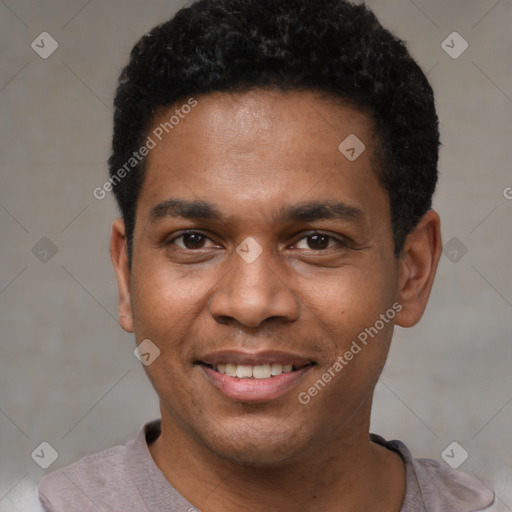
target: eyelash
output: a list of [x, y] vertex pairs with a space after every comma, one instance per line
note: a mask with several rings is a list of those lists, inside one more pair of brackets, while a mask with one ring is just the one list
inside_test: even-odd
[[[316, 235], [327, 237], [329, 241], [333, 241], [337, 244], [338, 248], [344, 248], [348, 246], [347, 242], [341, 238], [336, 237], [327, 233], [320, 231], [311, 231], [306, 233], [294, 243], [294, 245], [303, 240], [309, 237]], [[189, 230], [183, 232], [179, 235], [174, 237], [166, 242], [165, 243], [166, 246], [173, 245], [175, 241], [187, 235], [195, 234], [199, 235], [205, 239], [212, 240], [207, 235], [199, 231]], [[329, 247], [324, 249], [310, 249], [308, 250], [323, 252], [333, 248]], [[203, 249], [190, 249], [179, 247], [180, 249], [190, 251], [200, 250]]]

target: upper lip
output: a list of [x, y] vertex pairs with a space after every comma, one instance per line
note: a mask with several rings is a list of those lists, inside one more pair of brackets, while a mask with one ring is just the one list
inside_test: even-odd
[[274, 364], [291, 365], [298, 368], [314, 363], [314, 361], [295, 354], [278, 351], [274, 351], [248, 352], [236, 350], [223, 350], [207, 354], [200, 358], [199, 362], [214, 366], [221, 364], [231, 363], [235, 364], [253, 366], [268, 364]]

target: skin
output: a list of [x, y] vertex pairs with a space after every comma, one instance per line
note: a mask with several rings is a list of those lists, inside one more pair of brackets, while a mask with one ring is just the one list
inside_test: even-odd
[[[374, 146], [371, 119], [361, 111], [310, 92], [273, 92], [263, 90], [233, 94], [217, 93], [197, 98], [199, 103], [148, 155], [146, 178], [138, 200], [132, 266], [128, 262], [123, 220], [117, 219], [112, 228], [111, 253], [118, 281], [120, 323], [127, 332], [134, 332], [138, 344], [148, 338], [162, 351], [159, 357], [145, 369], [160, 399], [162, 434], [149, 448], [153, 459], [173, 486], [202, 512], [261, 511], [399, 511], [405, 495], [405, 471], [400, 456], [369, 441], [368, 434], [373, 391], [387, 357], [394, 324], [409, 328], [420, 320], [427, 303], [441, 251], [439, 215], [430, 210], [409, 235], [399, 258], [394, 255], [388, 195], [376, 178], [372, 162]], [[276, 399], [254, 403], [229, 399], [209, 382], [197, 362], [203, 355], [223, 348], [252, 351], [279, 350], [296, 354], [317, 363], [291, 389]], [[396, 303], [403, 308], [306, 406], [297, 401], [299, 393], [308, 390], [350, 346], [356, 337]], [[359, 212], [355, 217], [276, 220], [281, 208], [305, 202], [341, 202]], [[223, 216], [223, 220], [150, 215], [154, 206], [170, 199], [210, 202]], [[367, 149], [352, 163], [339, 152], [338, 145], [351, 133], [363, 141]], [[263, 253], [248, 265], [235, 250], [249, 235], [259, 243]], [[204, 238], [179, 237], [185, 229], [197, 230]], [[173, 108], [154, 118], [154, 128], [168, 118]], [[310, 237], [317, 231], [334, 238]]]

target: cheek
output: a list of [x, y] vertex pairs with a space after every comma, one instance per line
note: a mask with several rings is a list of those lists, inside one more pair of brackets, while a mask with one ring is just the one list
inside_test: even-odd
[[[377, 262], [371, 265], [344, 267], [324, 278], [317, 280], [313, 287], [309, 282], [304, 290], [303, 299], [307, 307], [328, 330], [337, 334], [337, 339], [342, 340], [340, 348], [367, 328], [371, 327], [392, 306], [395, 294], [393, 282], [393, 273], [383, 270], [381, 265]], [[386, 328], [382, 328], [383, 334], [388, 334], [389, 327], [386, 323]]]
[[176, 331], [180, 331], [182, 325], [187, 324], [188, 320], [201, 305], [208, 285], [204, 280], [189, 279], [186, 275], [175, 273], [167, 266], [149, 263], [142, 268], [135, 268], [133, 273], [136, 277], [132, 280], [131, 297], [136, 336], [154, 337], [158, 338], [168, 333], [169, 339], [173, 339]]

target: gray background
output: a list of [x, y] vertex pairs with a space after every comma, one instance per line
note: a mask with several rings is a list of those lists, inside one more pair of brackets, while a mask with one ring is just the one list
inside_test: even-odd
[[[117, 325], [115, 281], [108, 254], [109, 225], [116, 212], [111, 195], [101, 202], [92, 196], [93, 189], [104, 184], [111, 133], [111, 105], [117, 76], [137, 38], [154, 25], [167, 19], [183, 1], [69, 0], [64, 1], [6, 0], [0, 2], [0, 174], [0, 337], [0, 511], [28, 511], [34, 483], [45, 473], [30, 456], [42, 441], [49, 442], [59, 454], [48, 472], [87, 454], [124, 442], [134, 436], [143, 422], [158, 416], [157, 399], [134, 355], [134, 340]], [[512, 346], [511, 218], [512, 203], [503, 193], [512, 183], [510, 156], [512, 113], [512, 2], [508, 0], [374, 0], [368, 2], [386, 26], [403, 38], [429, 77], [436, 93], [443, 143], [440, 162], [441, 180], [434, 206], [442, 215], [444, 243], [451, 241], [441, 259], [438, 277], [426, 315], [418, 327], [396, 331], [391, 356], [376, 391], [372, 431], [405, 441], [416, 455], [440, 459], [442, 451], [455, 440], [470, 454], [460, 468], [492, 483], [498, 495], [496, 510], [512, 511]], [[57, 51], [44, 60], [31, 47], [31, 42], [45, 30], [59, 42]], [[457, 60], [446, 54], [440, 43], [457, 30], [470, 46]], [[51, 246], [41, 238], [49, 238], [57, 251], [52, 257]]]

